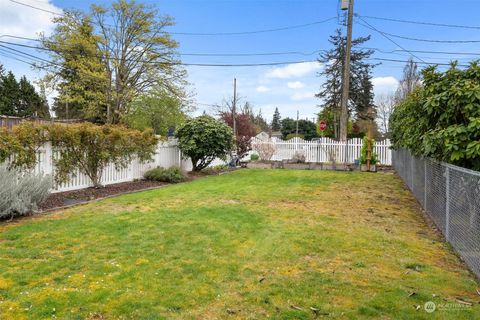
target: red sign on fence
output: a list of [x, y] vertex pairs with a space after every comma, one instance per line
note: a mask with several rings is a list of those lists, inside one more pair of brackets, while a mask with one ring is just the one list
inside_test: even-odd
[[321, 131], [322, 131], [326, 130], [327, 126], [327, 125], [326, 121], [322, 120], [319, 122], [319, 127]]

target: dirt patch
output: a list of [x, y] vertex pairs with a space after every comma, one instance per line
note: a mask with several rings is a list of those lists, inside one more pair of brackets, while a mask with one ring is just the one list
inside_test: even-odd
[[[38, 207], [40, 211], [44, 211], [52, 209], [81, 203], [94, 200], [136, 191], [140, 191], [145, 189], [149, 189], [171, 184], [172, 183], [144, 180], [134, 181], [112, 184], [99, 188], [92, 187], [83, 189], [56, 193], [50, 194], [46, 201]], [[185, 180], [190, 181], [210, 175], [221, 175], [232, 171], [235, 169], [223, 168], [220, 170], [207, 170], [200, 172], [188, 172]]]
[[135, 191], [167, 185], [169, 183], [155, 181], [139, 180], [137, 181], [127, 182], [108, 185], [100, 188], [94, 188], [92, 187], [84, 189], [56, 193], [50, 194], [46, 201], [38, 207], [43, 211], [59, 207], [66, 206], [89, 201], [114, 195]]

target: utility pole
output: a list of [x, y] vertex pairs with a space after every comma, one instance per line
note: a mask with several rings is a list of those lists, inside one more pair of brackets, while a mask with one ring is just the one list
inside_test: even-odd
[[237, 133], [236, 126], [236, 98], [237, 100], [236, 93], [236, 78], [234, 78], [234, 91], [233, 96], [232, 115], [233, 129], [234, 137], [234, 141], [236, 145], [236, 137]]
[[351, 52], [352, 30], [353, 12], [353, 8], [354, 0], [349, 0], [348, 11], [347, 34], [346, 46], [345, 51], [345, 58], [343, 74], [342, 85], [341, 111], [340, 122], [340, 141], [346, 141], [347, 137], [348, 119], [348, 109], [349, 91], [350, 69], [350, 56]]

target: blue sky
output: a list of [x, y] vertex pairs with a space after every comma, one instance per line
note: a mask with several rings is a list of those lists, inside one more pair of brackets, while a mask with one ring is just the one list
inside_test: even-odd
[[[182, 56], [182, 61], [188, 63], [233, 64], [315, 60], [318, 55], [309, 53], [329, 48], [328, 37], [338, 27], [343, 27], [340, 23], [343, 12], [339, 10], [339, 0], [296, 1], [276, 0], [225, 0], [221, 1], [199, 0], [162, 0], [145, 2], [157, 5], [160, 11], [175, 18], [176, 25], [170, 28], [170, 32], [182, 32], [211, 33], [261, 30], [306, 24], [334, 18], [327, 22], [289, 30], [244, 35], [212, 36], [174, 35], [175, 39], [180, 43], [179, 53], [251, 53], [300, 52], [304, 54], [237, 57], [216, 57]], [[198, 107], [197, 113], [212, 109], [206, 105], [218, 103], [232, 94], [233, 77], [237, 78], [239, 94], [254, 105], [257, 110], [261, 108], [264, 115], [270, 118], [276, 106], [284, 117], [295, 116], [298, 109], [302, 118], [312, 118], [319, 110], [317, 105], [321, 102], [313, 96], [324, 80], [316, 75], [323, 67], [316, 63], [275, 66], [235, 67], [186, 67]], [[355, 0], [355, 12], [361, 15], [460, 25], [479, 25], [480, 1], [463, 1]], [[354, 25], [354, 36], [372, 35], [372, 39], [365, 45], [379, 49], [374, 56], [380, 58], [406, 60], [411, 55], [407, 52], [387, 53], [393, 50], [404, 48], [410, 50], [462, 52], [480, 52], [480, 43], [441, 43], [414, 41], [392, 37], [393, 43], [380, 34], [361, 25], [356, 21]], [[51, 30], [51, 14], [25, 7], [8, 0], [0, 0], [0, 35], [11, 34], [35, 38], [37, 32]], [[382, 32], [414, 38], [437, 40], [480, 40], [479, 29], [452, 28], [391, 22], [369, 19], [365, 20]], [[383, 62], [373, 72], [376, 95], [395, 90], [404, 62]], [[109, 1], [17, 0], [30, 5], [59, 12], [65, 8], [87, 10], [91, 3], [108, 5]], [[18, 76], [25, 75], [32, 80], [42, 75], [37, 71], [31, 70], [29, 66], [4, 55], [4, 49], [0, 53], [0, 61], [7, 70], [12, 70]], [[429, 62], [445, 63], [454, 58], [466, 63], [476, 56], [424, 53], [414, 53], [416, 58]], [[3, 41], [16, 41], [1, 36]], [[30, 51], [38, 56], [42, 53]]]

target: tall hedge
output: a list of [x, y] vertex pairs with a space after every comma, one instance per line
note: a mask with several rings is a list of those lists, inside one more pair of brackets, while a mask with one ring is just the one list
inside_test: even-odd
[[54, 150], [60, 155], [54, 158], [55, 170], [55, 179], [57, 183], [66, 182], [78, 171], [88, 176], [95, 187], [101, 186], [102, 172], [108, 164], [113, 163], [117, 169], [126, 167], [135, 156], [144, 161], [149, 160], [155, 152], [157, 139], [151, 130], [140, 131], [128, 129], [120, 126], [108, 125], [100, 126], [89, 123], [66, 125], [55, 124], [47, 125], [40, 125], [33, 123], [25, 123], [9, 131], [4, 130], [0, 131], [0, 163], [8, 160], [10, 168], [21, 169], [32, 169], [37, 163], [37, 151], [46, 141], [50, 141]]
[[390, 120], [393, 144], [394, 148], [408, 148], [413, 154], [430, 157], [468, 168], [480, 170], [480, 67], [478, 62], [472, 62], [467, 68], [461, 69], [454, 62], [446, 72], [440, 72], [434, 67], [429, 67], [422, 71], [423, 77], [423, 87], [418, 89], [413, 93], [394, 110]]

